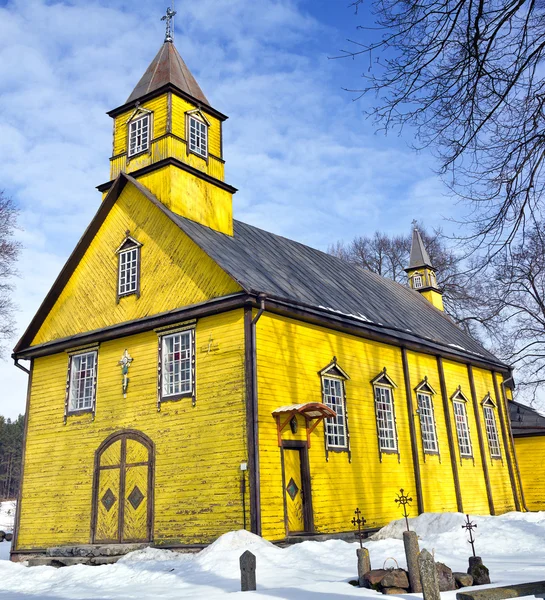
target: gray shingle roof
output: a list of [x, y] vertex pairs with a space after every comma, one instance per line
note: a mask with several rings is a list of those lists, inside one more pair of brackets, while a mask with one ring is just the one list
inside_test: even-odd
[[543, 416], [533, 408], [514, 401], [509, 401], [509, 408], [511, 424], [514, 436], [545, 435], [545, 417]]
[[448, 316], [435, 308], [417, 292], [407, 287], [308, 246], [235, 220], [233, 237], [223, 234], [166, 210], [180, 228], [248, 292], [266, 294], [270, 297], [307, 305], [347, 316], [370, 328], [376, 328], [383, 331], [389, 329], [404, 333], [407, 338], [427, 340], [463, 354], [475, 355], [487, 361], [502, 364], [479, 343], [460, 329]]
[[420, 232], [415, 228], [413, 230], [411, 250], [410, 256], [409, 269], [418, 268], [426, 266], [433, 267], [429, 256], [422, 239]]

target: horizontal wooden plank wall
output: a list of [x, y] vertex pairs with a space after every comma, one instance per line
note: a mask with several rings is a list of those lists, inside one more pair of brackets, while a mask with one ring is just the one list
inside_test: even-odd
[[[193, 304], [239, 291], [240, 287], [166, 216], [133, 186], [128, 184], [113, 207], [41, 328], [33, 341], [34, 345], [150, 315]], [[117, 304], [117, 281], [118, 259], [116, 250], [125, 238], [127, 231], [142, 244], [141, 255], [141, 292], [140, 299], [133, 295], [122, 298]]]
[[[394, 501], [401, 487], [414, 497], [413, 516], [417, 513], [416, 491], [401, 355], [399, 348], [331, 331], [265, 312], [257, 326], [258, 387], [262, 525], [264, 537], [280, 539], [286, 535], [284, 517], [281, 462], [275, 422], [270, 412], [283, 405], [322, 401], [319, 372], [334, 357], [351, 378], [345, 383], [351, 460], [346, 452], [330, 452], [326, 461], [323, 424], [312, 433], [309, 455], [315, 525], [318, 532], [350, 531], [354, 508], [359, 507], [367, 520], [367, 527], [380, 526], [401, 515]], [[440, 456], [423, 455], [420, 421], [415, 414], [419, 463], [421, 471], [423, 502], [425, 511], [457, 511], [457, 502], [437, 365], [434, 357], [408, 351], [409, 376], [413, 390], [426, 376], [437, 393], [433, 398], [440, 452]], [[467, 409], [474, 459], [460, 459], [457, 437], [454, 441], [464, 511], [488, 515], [489, 508], [476, 428], [476, 418], [482, 418], [482, 414], [474, 415], [467, 365], [444, 360], [446, 386], [450, 398], [460, 384], [468, 400]], [[379, 455], [373, 390], [370, 382], [384, 367], [398, 387], [394, 392], [399, 449], [400, 453]], [[512, 491], [509, 501], [510, 484], [507, 468], [500, 462], [494, 465], [493, 492], [498, 494], [498, 513], [514, 508]], [[287, 427], [283, 434], [283, 439], [304, 439], [304, 424], [302, 420], [295, 436]], [[486, 372], [479, 371], [476, 380], [478, 394], [482, 393]], [[449, 415], [456, 435], [452, 403], [449, 399]], [[417, 406], [415, 392], [413, 402]]]
[[[115, 431], [128, 428], [140, 430], [151, 438], [156, 445], [154, 538], [156, 543], [200, 543], [210, 541], [227, 531], [244, 527], [240, 481], [240, 463], [247, 460], [246, 443], [243, 309], [199, 320], [196, 331], [196, 406], [192, 407], [191, 398], [162, 403], [161, 412], [157, 412], [157, 333], [150, 332], [102, 344], [99, 349], [96, 416], [95, 421], [90, 414], [69, 417], [66, 426], [63, 421], [68, 354], [63, 353], [35, 360], [30, 406], [18, 549], [88, 543], [90, 539], [93, 469], [94, 453], [102, 441]], [[130, 380], [127, 397], [123, 398], [121, 372], [118, 362], [126, 348], [134, 359], [129, 372]]]

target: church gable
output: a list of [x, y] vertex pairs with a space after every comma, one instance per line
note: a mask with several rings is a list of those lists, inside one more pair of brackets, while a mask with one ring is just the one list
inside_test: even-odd
[[[122, 190], [70, 275], [41, 324], [33, 339], [31, 345], [36, 345], [190, 305], [196, 304], [241, 291], [241, 287], [210, 258], [132, 183], [128, 183]], [[55, 293], [56, 283], [50, 295]]]

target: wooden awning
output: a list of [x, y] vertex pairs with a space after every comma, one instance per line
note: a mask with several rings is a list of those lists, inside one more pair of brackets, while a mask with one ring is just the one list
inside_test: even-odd
[[[321, 421], [327, 418], [334, 418], [337, 416], [334, 410], [322, 403], [314, 402], [315, 403], [296, 404], [283, 406], [276, 409], [271, 413], [277, 422], [278, 446], [282, 447], [282, 432], [294, 416], [299, 415], [305, 417], [307, 436], [307, 443], [310, 448], [310, 435]], [[309, 423], [314, 420], [312, 427]]]

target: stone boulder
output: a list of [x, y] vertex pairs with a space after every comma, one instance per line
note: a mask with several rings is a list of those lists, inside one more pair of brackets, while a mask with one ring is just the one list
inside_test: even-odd
[[364, 585], [366, 588], [373, 589], [379, 592], [380, 588], [380, 583], [384, 577], [388, 572], [384, 569], [372, 569], [372, 570], [364, 574]]
[[437, 576], [439, 585], [440, 592], [448, 591], [456, 590], [456, 583], [451, 569], [443, 563], [437, 562], [436, 565]]
[[388, 588], [384, 588], [382, 592], [383, 594], [390, 595], [396, 595], [405, 594], [407, 593], [407, 589], [401, 588], [392, 587]]
[[405, 590], [409, 588], [409, 582], [407, 574], [403, 569], [395, 569], [391, 570], [388, 570], [386, 574], [383, 578], [380, 583], [381, 588], [401, 588]]
[[456, 584], [457, 589], [465, 587], [469, 587], [473, 585], [473, 578], [470, 574], [459, 572], [454, 572], [453, 574]]
[[469, 557], [469, 563], [468, 574], [472, 575], [473, 579], [473, 585], [482, 585], [490, 583], [489, 571], [487, 567], [482, 563], [481, 557]]

